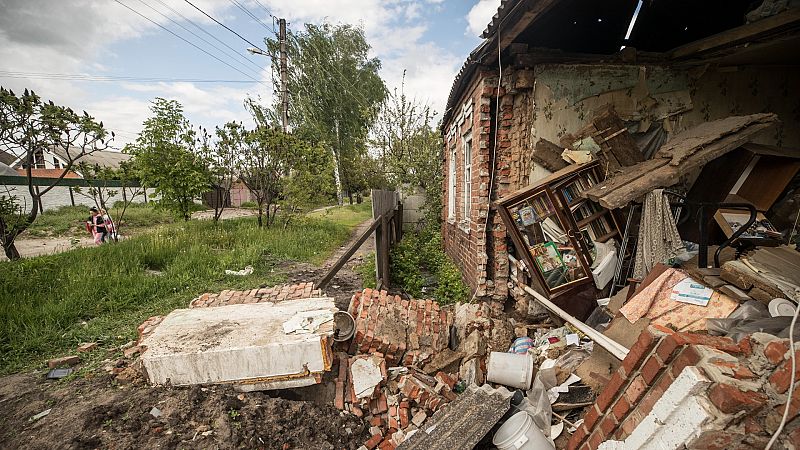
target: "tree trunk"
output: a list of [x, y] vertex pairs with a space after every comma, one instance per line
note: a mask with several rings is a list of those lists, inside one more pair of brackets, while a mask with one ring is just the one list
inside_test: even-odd
[[258, 215], [257, 219], [259, 228], [263, 228], [263, 206], [264, 205], [260, 204], [258, 206]]
[[10, 239], [9, 243], [9, 237], [5, 237], [3, 241], [8, 243], [3, 246], [4, 251], [7, 258], [12, 261], [17, 260], [21, 258], [19, 253], [14, 243], [14, 239]]

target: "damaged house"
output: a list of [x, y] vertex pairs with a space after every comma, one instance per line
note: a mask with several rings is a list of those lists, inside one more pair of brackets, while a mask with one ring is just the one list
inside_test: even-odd
[[[503, 219], [527, 221], [514, 206], [514, 191], [537, 185], [551, 193], [530, 204], [522, 213], [552, 213], [550, 200], [571, 202], [574, 192], [552, 196], [563, 187], [588, 186], [620, 173], [622, 168], [649, 160], [670, 139], [701, 124], [733, 116], [766, 115], [748, 122], [734, 149], [749, 140], [771, 155], [798, 154], [787, 149], [800, 147], [800, 8], [786, 6], [786, 2], [766, 1], [755, 9], [752, 1], [670, 1], [504, 0], [482, 36], [486, 39], [470, 55], [453, 83], [442, 124], [444, 187], [443, 230], [446, 252], [456, 261], [477, 298], [495, 299], [497, 310], [510, 294], [524, 311], [530, 297], [510, 281], [521, 280], [583, 320], [593, 307], [574, 299], [584, 294], [594, 300], [594, 292], [584, 292], [604, 280], [593, 279], [584, 255], [585, 243], [573, 238], [588, 230], [592, 242], [621, 244], [626, 216], [594, 202], [567, 215], [559, 213], [553, 224], [559, 233], [572, 235], [564, 246], [575, 246], [571, 257], [583, 262], [559, 281], [547, 280], [531, 272], [531, 259], [519, 254], [520, 234], [511, 233]], [[649, 189], [674, 185], [690, 186], [702, 166], [713, 158], [676, 168], [680, 181], [668, 174]], [[724, 164], [714, 176], [737, 179], [745, 169], [733, 166], [728, 174]], [[578, 173], [554, 173], [566, 168], [568, 161], [590, 165]], [[783, 174], [772, 203], [797, 170]], [[722, 133], [740, 130], [742, 125], [724, 123]]]

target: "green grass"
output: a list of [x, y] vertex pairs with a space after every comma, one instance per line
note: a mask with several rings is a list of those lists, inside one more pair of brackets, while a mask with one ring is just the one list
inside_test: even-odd
[[[343, 211], [321, 218], [306, 218], [291, 223], [286, 230], [279, 226], [259, 230], [254, 218], [229, 220], [217, 225], [210, 221], [192, 221], [163, 225], [150, 232], [113, 244], [11, 262], [0, 262], [0, 357], [0, 373], [9, 373], [31, 367], [40, 367], [45, 359], [74, 352], [75, 347], [82, 342], [100, 341], [104, 348], [116, 347], [136, 337], [136, 327], [149, 316], [167, 313], [175, 308], [186, 307], [189, 301], [204, 292], [213, 292], [225, 289], [252, 289], [263, 284], [270, 285], [283, 281], [281, 275], [272, 271], [276, 263], [286, 260], [320, 263], [349, 237], [353, 224], [362, 221], [364, 207], [356, 207], [348, 214]], [[244, 277], [225, 275], [224, 269], [240, 270], [247, 265], [254, 265], [255, 273]], [[96, 359], [106, 354], [102, 351], [94, 351]]]
[[[84, 206], [66, 206], [54, 210], [50, 210], [38, 215], [35, 221], [22, 237], [66, 237], [88, 235], [84, 224], [89, 216], [88, 208]], [[146, 204], [132, 204], [127, 209], [123, 218], [123, 225], [119, 228], [123, 234], [138, 230], [150, 228], [160, 224], [171, 223], [175, 221], [174, 213]], [[111, 208], [112, 219], [117, 220], [117, 215], [121, 209]]]
[[365, 199], [364, 203], [351, 205], [337, 206], [321, 211], [310, 212], [307, 216], [309, 217], [322, 219], [344, 224], [353, 227], [363, 222], [372, 217], [372, 208], [370, 199]]

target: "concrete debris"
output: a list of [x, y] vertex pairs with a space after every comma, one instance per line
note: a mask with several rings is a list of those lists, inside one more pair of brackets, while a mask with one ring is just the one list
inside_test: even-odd
[[77, 349], [78, 353], [83, 353], [92, 351], [97, 348], [98, 344], [95, 342], [91, 342], [93, 343], [82, 343]]
[[139, 343], [148, 349], [140, 356], [150, 383], [180, 385], [232, 382], [242, 391], [307, 386], [321, 381], [321, 374], [331, 367], [332, 357], [329, 340], [333, 333], [332, 320], [322, 324], [316, 332], [308, 334], [285, 334], [283, 323], [300, 313], [327, 309], [331, 315], [336, 311], [332, 298], [314, 298], [270, 303], [229, 305], [223, 308], [196, 308], [174, 310], [149, 331]]
[[52, 410], [53, 409], [47, 409], [33, 416], [29, 419], [32, 423], [50, 414]]
[[230, 270], [225, 270], [225, 274], [229, 275], [242, 276], [246, 276], [250, 275], [254, 272], [254, 268], [252, 266], [248, 265], [243, 269], [238, 271]]
[[157, 407], [153, 407], [149, 412], [149, 413], [152, 417], [157, 418], [161, 417], [162, 413], [161, 412]]
[[319, 298], [324, 296], [320, 289], [314, 289], [314, 284], [311, 282], [279, 285], [271, 287], [265, 287], [244, 291], [223, 290], [221, 293], [205, 293], [191, 301], [189, 308], [225, 306], [235, 304], [246, 304], [266, 302], [279, 302], [287, 300], [295, 300], [307, 298]]
[[63, 378], [72, 374], [74, 370], [71, 368], [59, 368], [55, 369], [51, 369], [47, 374], [46, 379], [59, 379]]

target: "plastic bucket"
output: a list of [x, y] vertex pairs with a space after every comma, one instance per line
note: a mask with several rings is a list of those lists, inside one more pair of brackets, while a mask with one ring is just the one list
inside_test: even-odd
[[355, 322], [352, 316], [348, 313], [344, 311], [336, 311], [334, 314], [334, 323], [335, 327], [334, 334], [334, 341], [341, 342], [349, 340], [354, 335], [355, 329]]
[[519, 354], [500, 352], [492, 352], [488, 358], [487, 367], [487, 380], [496, 383], [511, 387], [528, 390], [531, 386], [533, 376], [534, 360], [533, 356], [529, 353], [523, 354]]
[[524, 411], [520, 411], [507, 420], [497, 431], [493, 437], [492, 442], [499, 450], [550, 450], [555, 449], [553, 445], [535, 425], [530, 415]]

